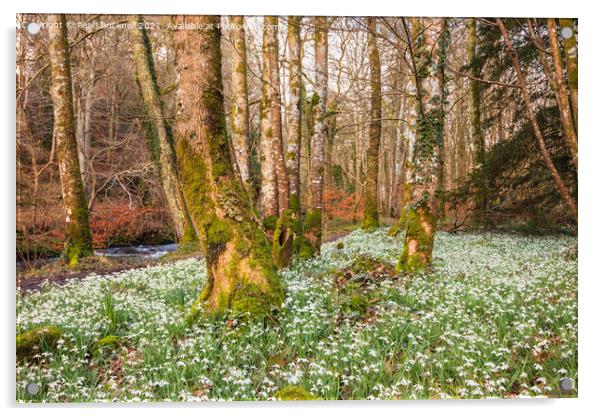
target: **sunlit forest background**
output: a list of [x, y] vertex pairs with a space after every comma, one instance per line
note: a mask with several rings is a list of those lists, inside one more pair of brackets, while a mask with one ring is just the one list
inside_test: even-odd
[[[497, 26], [487, 20], [448, 18], [449, 48], [446, 64], [444, 144], [443, 157], [445, 208], [440, 227], [456, 231], [480, 225], [489, 227], [512, 226], [535, 232], [574, 228], [575, 220], [564, 205], [538, 147], [516, 83], [516, 76]], [[95, 249], [115, 245], [157, 244], [177, 241], [147, 139], [148, 119], [137, 83], [130, 30], [100, 27], [94, 23], [127, 24], [126, 16], [70, 16], [81, 25], [69, 32], [75, 121], [82, 176], [85, 186]], [[17, 258], [28, 261], [59, 254], [63, 247], [64, 220], [53, 131], [47, 32], [43, 29], [34, 35], [20, 29], [17, 56], [19, 71], [17, 88], [19, 131], [17, 143]], [[360, 223], [364, 204], [370, 117], [370, 81], [366, 23], [360, 18], [331, 18], [328, 22], [328, 134], [325, 150], [324, 225], [328, 233]], [[404, 204], [403, 189], [408, 177], [407, 167], [410, 137], [416, 124], [414, 78], [409, 57], [411, 46], [403, 20], [398, 18], [378, 18], [376, 35], [381, 65], [382, 132], [378, 157], [378, 212], [385, 220], [398, 218]], [[554, 77], [545, 20], [510, 20], [506, 22], [528, 84], [530, 99], [554, 165], [576, 200], [576, 172], [562, 127], [553, 85]], [[259, 194], [261, 178], [259, 155], [262, 66], [262, 17], [246, 19], [250, 173], [253, 193]], [[300, 22], [304, 116], [300, 148], [301, 206], [306, 209], [310, 196], [310, 142], [315, 126], [313, 96], [315, 88], [313, 33], [313, 20], [305, 19]], [[170, 30], [149, 30], [156, 75], [167, 120], [173, 120], [176, 113], [176, 76]], [[226, 16], [221, 44], [225, 113], [232, 117], [233, 43]], [[290, 107], [286, 18], [280, 18], [278, 62], [284, 113]], [[488, 192], [486, 209], [477, 210], [475, 194], [482, 178]], [[478, 95], [478, 144], [473, 127], [475, 89]], [[146, 22], [166, 26], [170, 17], [145, 17]], [[45, 21], [45, 16], [22, 16], [23, 21]], [[288, 117], [283, 117], [283, 129], [286, 133]], [[479, 161], [480, 146], [485, 154]]]

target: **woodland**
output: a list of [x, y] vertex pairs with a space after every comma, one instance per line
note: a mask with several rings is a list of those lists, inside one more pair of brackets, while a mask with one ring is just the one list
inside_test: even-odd
[[300, 400], [576, 397], [577, 387], [561, 388], [561, 380], [577, 380], [578, 72], [576, 19], [403, 17], [79, 15], [17, 14], [16, 73], [16, 278], [17, 282], [16, 373], [18, 402], [106, 402], [240, 400]]

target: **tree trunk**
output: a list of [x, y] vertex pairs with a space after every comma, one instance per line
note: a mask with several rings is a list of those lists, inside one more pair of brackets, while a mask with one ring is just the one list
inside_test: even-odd
[[278, 219], [273, 236], [273, 257], [277, 267], [284, 267], [288, 265], [292, 257], [294, 233], [292, 229], [293, 223], [293, 216], [289, 209], [289, 182], [284, 153], [282, 118], [281, 109], [282, 103], [281, 99], [278, 55], [279, 51], [278, 34], [278, 16], [265, 16], [264, 21], [264, 39], [268, 40], [264, 47], [264, 64], [267, 68], [270, 97], [270, 114], [272, 134], [272, 141], [270, 146], [275, 163], [278, 192]]
[[362, 229], [367, 230], [374, 230], [379, 226], [378, 201], [379, 154], [381, 137], [382, 120], [381, 76], [380, 59], [376, 39], [376, 19], [370, 16], [367, 20], [368, 32], [368, 54], [370, 70], [371, 97], [370, 106], [369, 143], [368, 143], [366, 163], [366, 175], [365, 198]]
[[93, 191], [91, 188], [94, 182], [91, 177], [93, 171], [90, 166], [91, 152], [91, 136], [90, 132], [92, 112], [93, 97], [93, 93], [96, 76], [93, 59], [87, 66], [83, 61], [81, 56], [77, 66], [79, 70], [72, 81], [73, 85], [73, 90], [75, 113], [75, 124], [76, 138], [78, 145], [78, 153], [80, 169], [84, 186], [84, 190], [88, 201], [88, 208], [91, 212], [93, 199], [91, 197]]
[[267, 27], [267, 20], [264, 24], [262, 51], [262, 83], [260, 107], [260, 140], [259, 144], [261, 168], [261, 178], [260, 201], [261, 213], [264, 220], [264, 225], [270, 234], [274, 231], [279, 214], [279, 192], [277, 172], [277, 162], [275, 152], [273, 147], [276, 133], [273, 125], [271, 100], [272, 94], [270, 83], [269, 46], [270, 38]]
[[81, 258], [93, 254], [92, 245], [92, 239], [89, 224], [89, 216], [87, 203], [79, 165], [77, 143], [75, 135], [70, 57], [66, 21], [65, 15], [49, 15], [49, 52], [51, 75], [51, 95], [54, 112], [54, 129], [53, 133], [56, 141], [56, 152], [59, 168], [63, 201], [66, 217], [65, 243], [63, 257], [70, 266], [75, 266]]
[[516, 73], [528, 118], [534, 131], [535, 137], [545, 163], [553, 178], [557, 186], [562, 198], [576, 220], [578, 216], [578, 212], [576, 204], [554, 165], [550, 155], [546, 147], [544, 137], [539, 127], [536, 116], [532, 108], [531, 103], [524, 76], [509, 35], [501, 19], [497, 18], [496, 23], [502, 35]]
[[573, 118], [573, 124], [577, 132], [578, 128], [578, 81], [577, 46], [577, 37], [573, 21], [573, 19], [562, 18], [558, 20], [561, 28], [569, 27], [572, 31], [572, 36], [562, 40], [564, 48], [569, 90], [571, 101], [571, 106]]
[[311, 141], [311, 165], [310, 180], [311, 198], [310, 207], [306, 213], [304, 224], [304, 234], [314, 253], [319, 253], [322, 240], [322, 221], [325, 154], [325, 142], [327, 133], [325, 124], [328, 84], [328, 17], [314, 17], [315, 67], [315, 90], [314, 94], [315, 106], [315, 123], [313, 135]]
[[172, 129], [167, 123], [162, 103], [154, 65], [151, 42], [145, 29], [142, 16], [133, 16], [132, 20], [133, 28], [131, 32], [134, 51], [133, 55], [136, 67], [136, 75], [145, 109], [146, 136], [150, 154], [157, 168], [166, 202], [172, 218], [177, 239], [181, 243], [193, 243], [197, 241], [197, 237], [191, 222], [181, 190], [176, 164]]
[[564, 79], [564, 74], [559, 42], [557, 34], [555, 19], [548, 18], [547, 23], [548, 33], [553, 63], [555, 82], [554, 82], [560, 115], [561, 121], [565, 135], [572, 157], [574, 166], [578, 171], [578, 142], [577, 133], [573, 121], [569, 99], [569, 94]]
[[446, 57], [445, 52], [446, 45], [445, 22], [444, 18], [423, 18], [416, 31], [421, 33], [413, 51], [416, 64], [415, 74], [419, 109], [418, 113], [416, 142], [413, 151], [413, 175], [410, 184], [411, 199], [406, 219], [404, 244], [398, 267], [400, 271], [415, 272], [430, 267], [439, 207], [440, 154], [442, 147], [444, 125], [442, 72]]
[[296, 16], [289, 16], [287, 22], [287, 41], [289, 58], [288, 69], [290, 96], [290, 102], [287, 110], [288, 120], [287, 125], [288, 129], [287, 134], [286, 165], [289, 179], [290, 205], [291, 209], [300, 215], [300, 151], [303, 119], [301, 98], [302, 92], [301, 44], [300, 29], [301, 18]]
[[[270, 246], [259, 224], [255, 221], [249, 201], [244, 195], [244, 187], [235, 172], [226, 130], [221, 72], [220, 16], [176, 16], [175, 21], [174, 45], [176, 53], [176, 70], [179, 77], [179, 113], [175, 123], [177, 160], [180, 169], [184, 196], [201, 243], [202, 252], [207, 262], [207, 281], [203, 290], [188, 317], [190, 323], [203, 309], [212, 312], [229, 310], [234, 313], [249, 313], [254, 317], [264, 317], [281, 304], [283, 297], [282, 288], [271, 258]], [[190, 30], [189, 26], [200, 27], [196, 30]]]
[[246, 40], [245, 21], [244, 16], [230, 16], [232, 27], [231, 37], [234, 50], [232, 61], [232, 93], [233, 97], [232, 104], [231, 129], [233, 149], [242, 180], [246, 187], [249, 187], [250, 182], [250, 162], [249, 131], [249, 116], [247, 74]]
[[[300, 31], [301, 17], [289, 16], [287, 20], [287, 42], [289, 58], [288, 69], [290, 101], [286, 110], [287, 122], [286, 152], [285, 157], [289, 188], [289, 212], [285, 212], [281, 217], [277, 226], [273, 242], [274, 260], [278, 266], [284, 266], [289, 263], [292, 254], [297, 254], [302, 258], [311, 257], [311, 250], [304, 238], [301, 221], [300, 159], [303, 115], [303, 86], [301, 60], [302, 46]], [[292, 237], [292, 248], [287, 241]]]
[[[477, 38], [477, 20], [471, 17], [468, 21], [467, 57], [470, 73], [474, 77], [469, 80], [470, 92], [470, 118], [472, 141], [474, 152], [474, 164], [476, 169], [483, 166], [485, 155], [485, 144], [481, 121], [481, 89], [480, 82], [476, 80], [481, 77], [481, 64], [476, 60]], [[477, 217], [477, 221], [482, 222], [484, 212], [487, 208], [488, 201], [487, 190], [487, 181], [484, 176], [484, 172], [481, 171], [477, 180], [476, 205]]]
[[273, 133], [271, 146], [275, 159], [278, 191], [278, 201], [279, 215], [282, 215], [289, 207], [289, 187], [283, 148], [283, 130], [282, 126], [280, 82], [278, 59], [279, 44], [278, 41], [278, 26], [279, 24], [277, 16], [265, 16], [264, 31], [267, 31], [267, 42], [266, 49], [267, 55], [268, 79], [270, 90], [270, 109]]

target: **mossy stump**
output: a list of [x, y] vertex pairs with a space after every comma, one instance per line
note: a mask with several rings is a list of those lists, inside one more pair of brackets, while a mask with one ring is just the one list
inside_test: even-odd
[[300, 401], [319, 400], [319, 398], [306, 390], [303, 386], [285, 386], [277, 391], [275, 395], [276, 399], [284, 401]]
[[55, 347], [58, 340], [62, 335], [62, 331], [57, 326], [47, 326], [36, 328], [18, 334], [16, 338], [16, 354], [18, 359], [21, 360], [32, 357], [43, 348], [53, 349]]
[[295, 232], [295, 226], [294, 211], [288, 208], [279, 218], [275, 228], [272, 240], [272, 253], [274, 262], [277, 268], [283, 268], [289, 265], [292, 259], [294, 248], [295, 235], [299, 233], [300, 229]]

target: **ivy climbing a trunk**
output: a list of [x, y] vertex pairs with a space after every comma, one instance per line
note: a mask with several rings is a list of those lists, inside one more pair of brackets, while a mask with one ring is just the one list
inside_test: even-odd
[[78, 150], [74, 124], [73, 100], [70, 55], [66, 17], [62, 15], [49, 15], [49, 52], [51, 76], [51, 93], [54, 115], [54, 137], [56, 141], [56, 153], [59, 169], [66, 225], [63, 258], [70, 267], [77, 265], [80, 259], [93, 254], [88, 207], [78, 159]]
[[415, 21], [414, 33], [418, 33], [413, 50], [418, 104], [417, 134], [413, 154], [413, 168], [412, 177], [408, 185], [411, 197], [405, 221], [405, 232], [403, 249], [398, 266], [400, 271], [414, 272], [426, 269], [430, 266], [439, 209], [439, 191], [440, 169], [444, 122], [443, 97], [443, 70], [446, 58], [445, 54], [446, 48], [445, 20], [441, 18], [426, 18]]
[[[207, 280], [204, 288], [188, 316], [189, 323], [204, 310], [210, 312], [248, 313], [255, 318], [264, 318], [282, 303], [283, 295], [282, 287], [271, 256], [270, 246], [260, 224], [256, 221], [242, 185], [235, 172], [226, 131], [222, 77], [221, 78], [220, 16], [176, 16], [176, 27], [187, 27], [175, 31], [176, 70], [179, 77], [178, 106], [179, 111], [175, 125], [177, 159], [180, 170], [184, 196], [200, 241], [202, 251], [207, 263]], [[192, 31], [189, 27], [199, 28]]]

